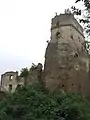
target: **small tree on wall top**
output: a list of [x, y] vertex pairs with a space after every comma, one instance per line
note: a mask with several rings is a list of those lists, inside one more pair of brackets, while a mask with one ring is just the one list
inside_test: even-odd
[[26, 86], [26, 80], [29, 74], [28, 68], [22, 68], [20, 75], [21, 78], [22, 76], [25, 80], [25, 83], [24, 83]]

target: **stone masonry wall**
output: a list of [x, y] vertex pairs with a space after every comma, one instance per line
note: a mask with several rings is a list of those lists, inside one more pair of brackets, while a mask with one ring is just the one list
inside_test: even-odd
[[[85, 95], [89, 93], [89, 86], [90, 84], [88, 72], [89, 72], [89, 61], [87, 53], [85, 50], [83, 45], [84, 41], [84, 37], [82, 33], [81, 34], [82, 30], [78, 24], [78, 21], [76, 24], [76, 20], [71, 17], [70, 20], [72, 21], [74, 21], [70, 24], [69, 25], [65, 15], [65, 20], [67, 23], [65, 27], [65, 25], [57, 26], [57, 24], [51, 27], [51, 40], [46, 50], [45, 61], [44, 69], [46, 86], [47, 87], [51, 90], [60, 89], [65, 91], [69, 91], [81, 93], [81, 94]], [[78, 30], [74, 27], [73, 26], [75, 20], [75, 24], [79, 26], [76, 27], [79, 27], [81, 31]], [[61, 24], [62, 21], [60, 21], [56, 20]], [[58, 32], [58, 36], [57, 34]], [[64, 17], [63, 18], [64, 20]]]
[[7, 72], [1, 75], [1, 91], [8, 92], [14, 92], [18, 86], [22, 86], [24, 83], [24, 79], [19, 77], [18, 76], [18, 72], [17, 72], [9, 71], [11, 72]]

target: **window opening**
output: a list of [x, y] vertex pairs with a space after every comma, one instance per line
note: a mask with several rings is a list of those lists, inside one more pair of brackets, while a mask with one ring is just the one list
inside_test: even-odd
[[56, 26], [59, 26], [59, 22], [58, 23], [57, 21]]
[[10, 78], [8, 79], [12, 80], [13, 79], [13, 75], [10, 75]]
[[9, 85], [9, 91], [13, 90], [12, 89], [12, 85]]
[[73, 35], [71, 35], [71, 39], [73, 40]]
[[78, 57], [78, 53], [76, 53], [75, 52], [74, 57]]
[[60, 38], [60, 32], [58, 30], [56, 33], [56, 38]]

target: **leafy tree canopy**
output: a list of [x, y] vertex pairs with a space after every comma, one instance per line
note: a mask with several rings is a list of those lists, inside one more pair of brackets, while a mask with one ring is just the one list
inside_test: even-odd
[[[80, 23], [84, 23], [84, 29], [87, 34], [90, 35], [90, 0], [76, 0], [75, 3], [77, 3], [81, 5], [84, 4], [83, 5], [83, 7], [81, 8], [74, 7], [76, 6], [74, 4], [71, 8], [74, 14], [76, 15], [80, 15], [83, 17], [80, 19]], [[81, 4], [81, 3], [82, 3], [82, 4]]]
[[[83, 44], [86, 50], [89, 54], [90, 56], [90, 40], [89, 42], [90, 36], [90, 0], [75, 0], [75, 4], [70, 8], [72, 9], [66, 9], [65, 12], [67, 13], [69, 13], [67, 12], [72, 13], [78, 17], [80, 23], [82, 23], [83, 29], [84, 27], [85, 39], [84, 44]], [[77, 3], [79, 6], [83, 6], [80, 8], [81, 7], [78, 8], [76, 7]]]
[[23, 68], [21, 71], [20, 76], [26, 78], [27, 78], [27, 77], [29, 73], [28, 68]]
[[0, 103], [0, 120], [36, 120], [90, 120], [90, 105], [88, 101], [79, 95], [71, 93], [64, 93], [66, 94], [61, 93], [58, 91], [52, 93], [50, 92], [46, 89], [40, 84], [36, 84], [32, 86], [25, 86], [17, 91], [11, 95], [9, 95], [7, 99], [6, 99], [1, 102]]

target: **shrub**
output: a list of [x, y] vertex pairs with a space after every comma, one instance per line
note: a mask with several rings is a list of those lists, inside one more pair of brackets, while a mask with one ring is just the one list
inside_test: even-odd
[[84, 98], [81, 96], [76, 94], [70, 93], [66, 93], [64, 94], [57, 91], [52, 93], [51, 93], [41, 85], [39, 84], [34, 84], [36, 85], [29, 86], [25, 86], [17, 91], [11, 95], [9, 95], [7, 99], [6, 99], [1, 102], [0, 103], [0, 120], [36, 120], [90, 120], [90, 107], [89, 101]]

